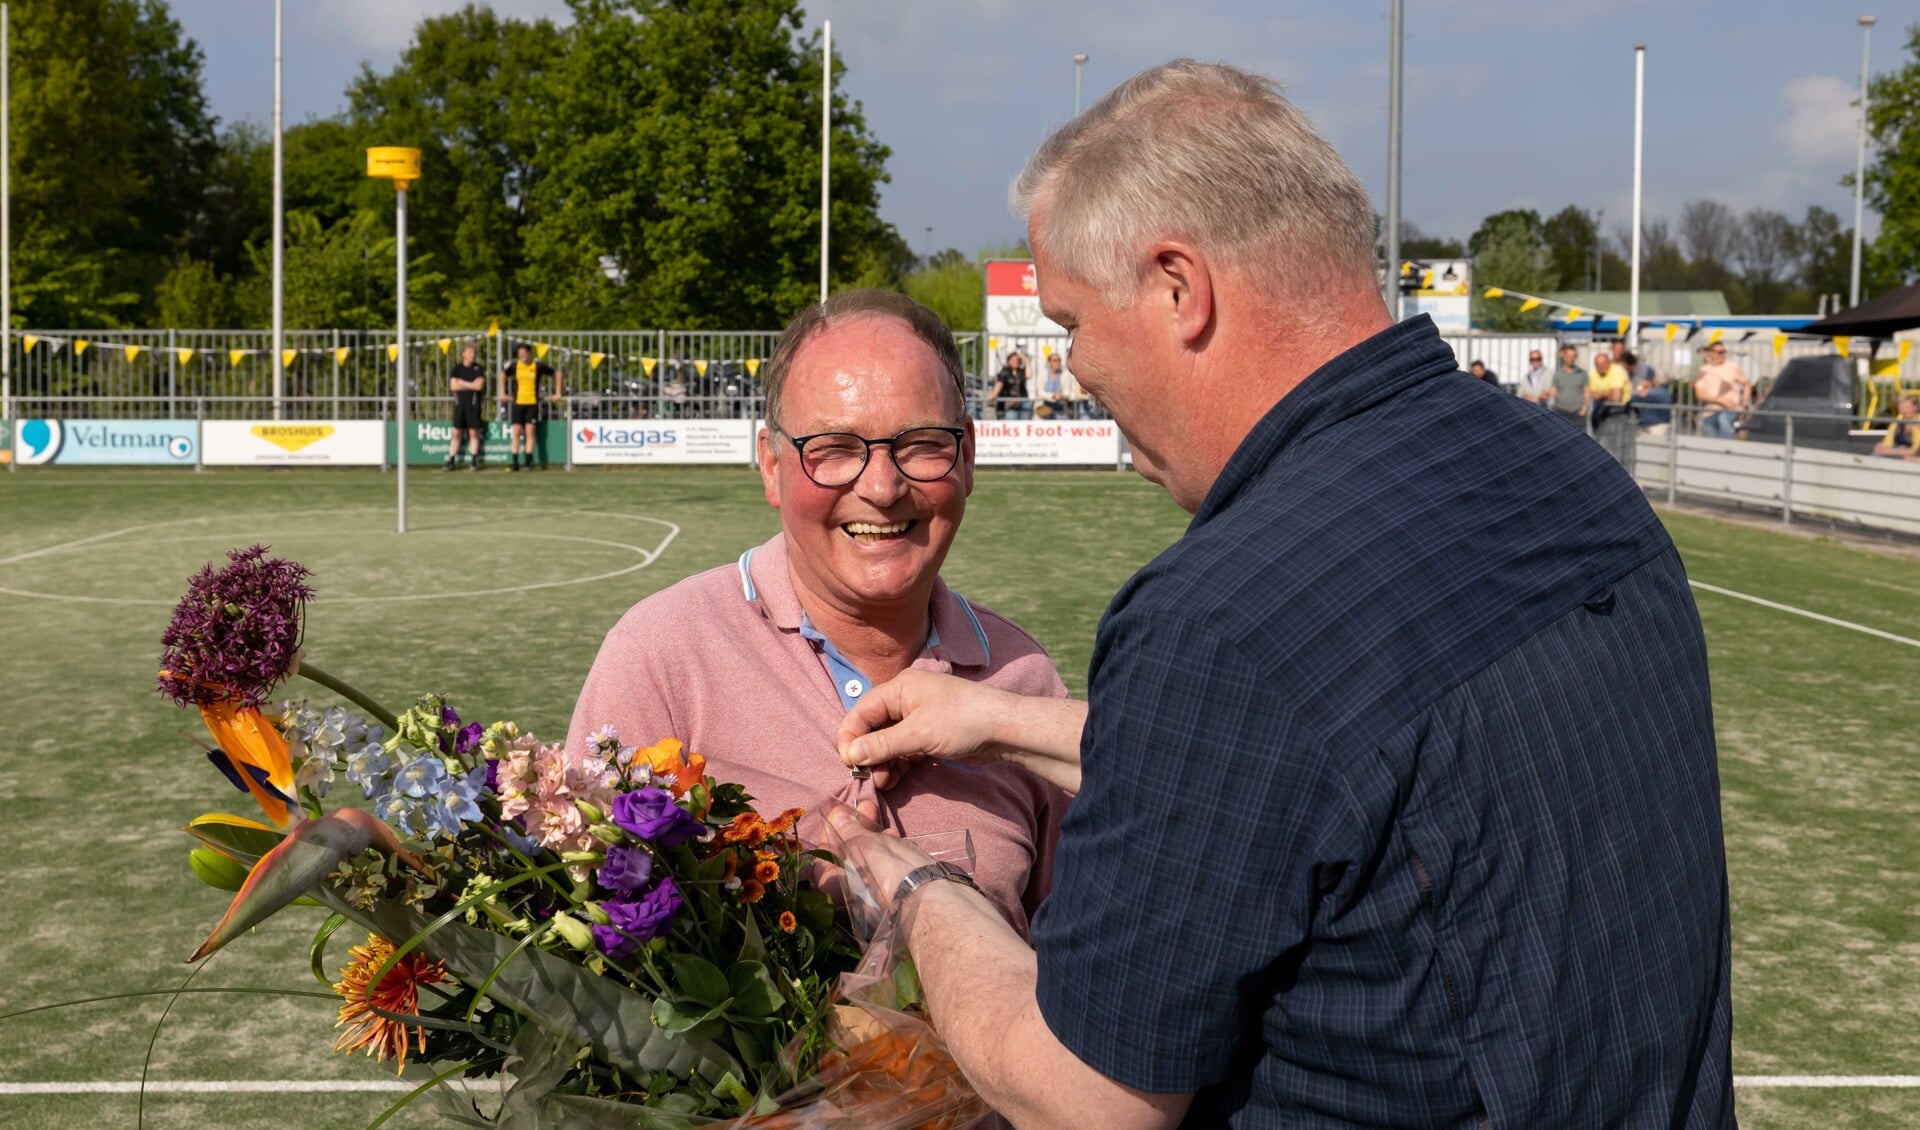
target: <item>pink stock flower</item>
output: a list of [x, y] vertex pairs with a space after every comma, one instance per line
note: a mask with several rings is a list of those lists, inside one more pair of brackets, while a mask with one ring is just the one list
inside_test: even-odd
[[[570, 751], [563, 745], [541, 745], [529, 734], [516, 740], [500, 766], [498, 780], [502, 817], [517, 817], [529, 835], [542, 846], [557, 852], [596, 850], [600, 843], [590, 834], [586, 820], [575, 802], [584, 800], [604, 811], [612, 805], [617, 773], [603, 758], [588, 750]], [[568, 868], [580, 879], [591, 869], [583, 864]]]

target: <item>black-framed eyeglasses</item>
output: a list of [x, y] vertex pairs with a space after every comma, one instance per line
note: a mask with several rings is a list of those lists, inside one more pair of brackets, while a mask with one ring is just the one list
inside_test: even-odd
[[850, 485], [863, 474], [874, 445], [887, 445], [893, 464], [905, 478], [918, 482], [934, 482], [948, 475], [957, 464], [965, 434], [964, 428], [930, 427], [909, 428], [891, 437], [869, 439], [853, 433], [835, 432], [787, 437], [798, 453], [801, 469], [816, 485], [832, 488]]

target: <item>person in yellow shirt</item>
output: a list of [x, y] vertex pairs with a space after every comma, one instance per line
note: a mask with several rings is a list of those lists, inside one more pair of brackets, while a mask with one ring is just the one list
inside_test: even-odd
[[1898, 399], [1896, 417], [1889, 425], [1884, 437], [1872, 450], [1873, 455], [1901, 458], [1911, 461], [1920, 461], [1920, 396], [1905, 394]]
[[1631, 393], [1630, 374], [1626, 366], [1617, 364], [1609, 351], [1599, 351], [1594, 356], [1594, 369], [1589, 376], [1588, 387], [1589, 404], [1606, 404], [1624, 406], [1629, 400]]
[[1611, 351], [1601, 350], [1594, 355], [1594, 368], [1589, 378], [1586, 397], [1592, 436], [1625, 467], [1631, 469], [1634, 463], [1634, 427], [1627, 406], [1631, 396], [1630, 372], [1626, 365], [1616, 363]]
[[533, 346], [522, 341], [515, 348], [516, 360], [502, 369], [499, 385], [499, 401], [509, 407], [510, 441], [510, 471], [519, 471], [523, 452], [528, 470], [534, 466], [534, 444], [540, 419], [541, 395], [542, 388], [552, 389], [545, 399], [549, 403], [559, 402], [562, 394], [563, 372], [535, 360]]

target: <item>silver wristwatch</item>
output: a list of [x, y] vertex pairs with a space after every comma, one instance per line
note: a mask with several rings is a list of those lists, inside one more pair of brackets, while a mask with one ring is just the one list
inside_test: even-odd
[[977, 891], [982, 890], [972, 876], [959, 866], [945, 861], [936, 861], [919, 867], [905, 875], [897, 888], [891, 905], [896, 912], [905, 904], [905, 900], [918, 888], [932, 882], [943, 880], [950, 880], [961, 883]]

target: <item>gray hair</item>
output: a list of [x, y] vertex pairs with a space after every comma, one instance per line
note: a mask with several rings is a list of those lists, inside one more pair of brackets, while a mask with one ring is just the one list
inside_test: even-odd
[[1328, 273], [1374, 276], [1375, 217], [1361, 181], [1271, 80], [1234, 67], [1182, 59], [1136, 74], [1044, 141], [1010, 188], [1010, 205], [1021, 219], [1043, 211], [1047, 256], [1118, 306], [1129, 303], [1147, 266], [1139, 256], [1154, 239], [1185, 239], [1282, 293], [1323, 285]]
[[811, 304], [795, 314], [783, 332], [763, 369], [767, 425], [774, 431], [783, 431], [780, 412], [786, 379], [803, 344], [833, 323], [860, 317], [890, 317], [900, 320], [933, 351], [954, 391], [958, 416], [966, 413], [965, 373], [955, 338], [936, 312], [900, 292], [875, 288], [840, 291], [821, 303]]

